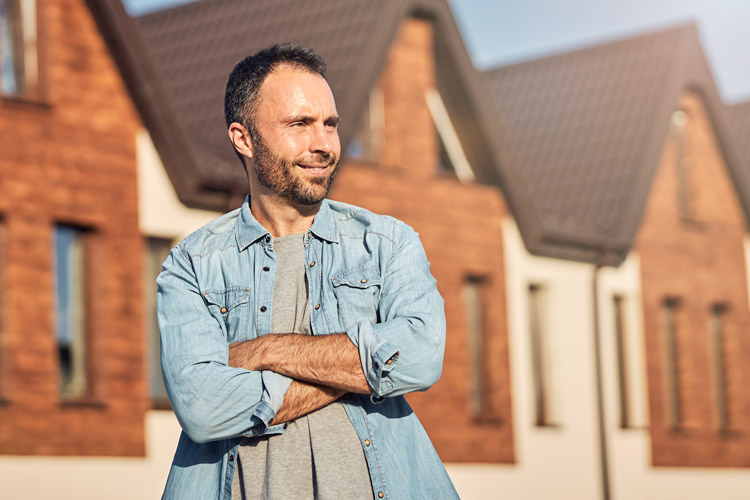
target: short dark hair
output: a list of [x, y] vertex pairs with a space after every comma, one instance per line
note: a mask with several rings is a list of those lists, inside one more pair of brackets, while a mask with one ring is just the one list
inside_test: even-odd
[[285, 64], [319, 74], [325, 78], [327, 67], [323, 59], [315, 50], [301, 45], [289, 43], [282, 43], [263, 49], [237, 63], [229, 76], [225, 93], [225, 116], [227, 127], [234, 122], [240, 123], [253, 133], [255, 129], [253, 121], [255, 109], [261, 85], [268, 75], [279, 66]]

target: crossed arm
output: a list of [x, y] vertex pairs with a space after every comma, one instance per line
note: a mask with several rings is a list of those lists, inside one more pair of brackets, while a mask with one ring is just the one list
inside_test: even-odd
[[358, 350], [345, 334], [337, 334], [322, 336], [315, 336], [288, 334], [268, 334], [249, 341], [231, 345], [229, 349], [229, 365], [253, 371], [260, 370], [270, 370], [287, 376], [294, 379], [285, 396], [282, 404], [271, 423], [273, 425], [293, 420], [325, 406], [333, 402], [348, 392], [368, 394], [372, 391], [363, 373]]
[[207, 292], [200, 286], [193, 255], [179, 245], [169, 255], [158, 278], [158, 313], [161, 336], [161, 355], [165, 386], [176, 415], [187, 436], [198, 444], [238, 436], [255, 436], [265, 433], [269, 425], [288, 421], [331, 403], [347, 392], [369, 394], [373, 403], [411, 392], [427, 390], [440, 377], [445, 343], [445, 320], [443, 305], [423, 249], [415, 233], [406, 227], [399, 226], [394, 240], [399, 242], [383, 273], [378, 309], [380, 322], [362, 321], [348, 325], [346, 333], [316, 336], [266, 334], [247, 342], [228, 346], [226, 332], [206, 307]]

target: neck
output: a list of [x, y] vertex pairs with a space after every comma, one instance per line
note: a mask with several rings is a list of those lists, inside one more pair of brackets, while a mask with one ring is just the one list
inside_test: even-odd
[[274, 238], [293, 234], [304, 233], [310, 228], [322, 202], [314, 205], [294, 205], [275, 196], [270, 196], [263, 193], [252, 193], [250, 199], [250, 208], [254, 218], [271, 233]]

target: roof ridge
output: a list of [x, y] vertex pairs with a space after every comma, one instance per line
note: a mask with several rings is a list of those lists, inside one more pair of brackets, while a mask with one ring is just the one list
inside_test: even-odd
[[699, 34], [699, 30], [698, 26], [695, 22], [691, 21], [660, 29], [657, 28], [631, 35], [615, 36], [617, 37], [605, 41], [588, 43], [577, 48], [568, 49], [564, 49], [558, 52], [533, 57], [506, 64], [501, 64], [483, 70], [482, 73], [489, 74], [508, 69], [514, 69], [529, 64], [533, 64], [561, 58], [568, 56], [581, 55], [588, 52], [612, 48], [618, 45], [636, 42], [642, 42], [654, 38], [670, 36], [690, 36]]

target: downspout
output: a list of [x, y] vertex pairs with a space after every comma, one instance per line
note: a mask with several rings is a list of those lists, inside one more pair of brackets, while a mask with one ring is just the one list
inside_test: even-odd
[[599, 299], [599, 275], [605, 261], [606, 253], [600, 253], [597, 258], [593, 274], [592, 286], [594, 351], [596, 392], [597, 414], [601, 471], [602, 500], [611, 500], [610, 487], [610, 478], [608, 462], [605, 411], [604, 406], [603, 375], [601, 349], [600, 315], [598, 297]]

